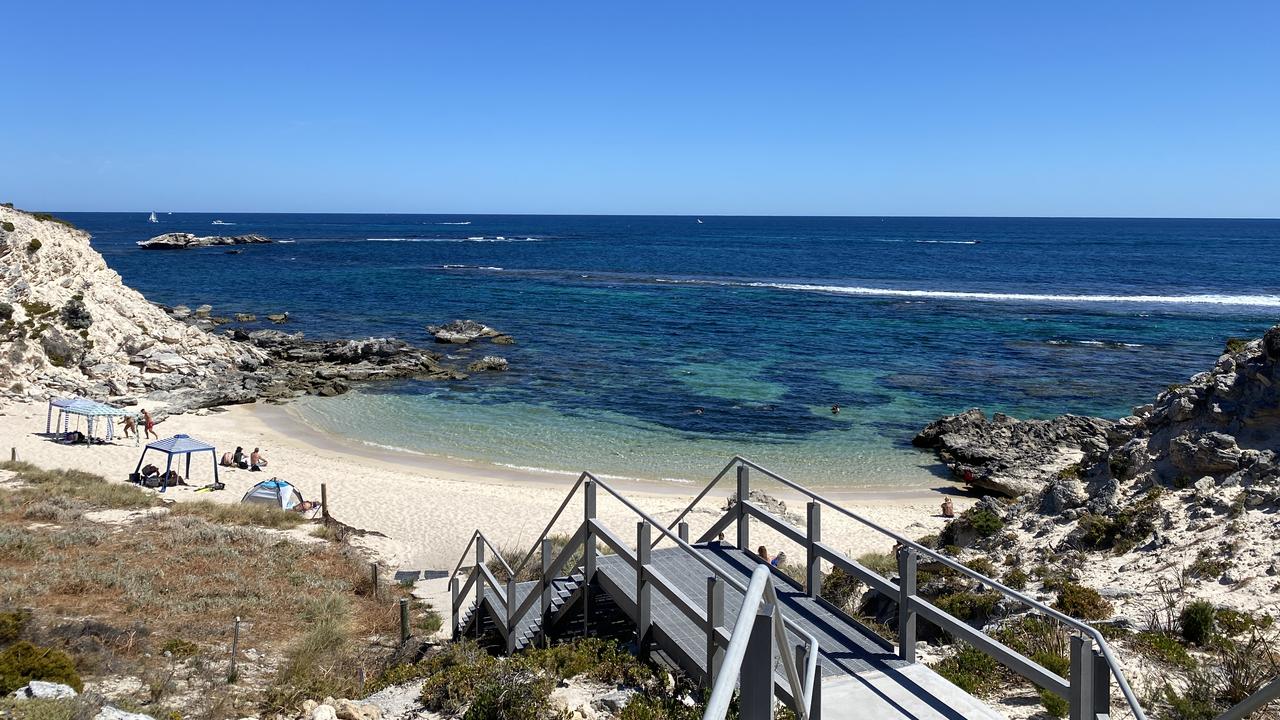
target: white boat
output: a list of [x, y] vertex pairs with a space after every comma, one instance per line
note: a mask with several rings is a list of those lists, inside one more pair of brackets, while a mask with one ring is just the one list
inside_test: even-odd
[[215, 220], [211, 223], [214, 225], [233, 225], [236, 223], [223, 222], [225, 221], [219, 220]]
[[703, 224], [703, 220], [699, 218], [696, 220], [697, 224]]
[[149, 220], [147, 220], [151, 223], [158, 223], [158, 220], [156, 215], [154, 211], [150, 213]]

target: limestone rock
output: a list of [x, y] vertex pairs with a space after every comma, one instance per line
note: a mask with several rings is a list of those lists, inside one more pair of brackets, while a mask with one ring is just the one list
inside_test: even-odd
[[36, 680], [32, 680], [26, 685], [20, 688], [12, 694], [15, 699], [58, 699], [75, 697], [77, 693], [74, 688], [64, 684]]
[[152, 716], [140, 713], [134, 713], [125, 711], [110, 705], [104, 705], [94, 717], [94, 720], [155, 720]]
[[266, 237], [251, 234], [238, 236], [197, 236], [191, 233], [168, 233], [135, 243], [143, 249], [159, 249], [178, 250], [201, 247], [258, 244], [274, 242]]
[[508, 369], [509, 365], [508, 361], [504, 358], [496, 356], [485, 356], [480, 359], [468, 365], [467, 370], [472, 372], [489, 371], [504, 371]]
[[436, 342], [442, 343], [465, 344], [480, 338], [496, 338], [502, 336], [503, 334], [489, 327], [471, 320], [455, 320], [442, 326], [427, 326], [427, 331], [434, 335]]

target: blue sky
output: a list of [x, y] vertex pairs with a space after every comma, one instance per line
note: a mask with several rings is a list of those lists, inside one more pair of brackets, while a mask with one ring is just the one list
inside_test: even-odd
[[5, 6], [1, 33], [0, 199], [43, 209], [80, 210], [925, 215], [1280, 216], [1280, 3], [1266, 2], [499, 2], [402, 2], [22, 3]]

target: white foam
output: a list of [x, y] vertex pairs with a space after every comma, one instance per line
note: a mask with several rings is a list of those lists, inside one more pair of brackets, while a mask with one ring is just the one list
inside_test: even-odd
[[788, 283], [751, 282], [747, 283], [721, 283], [728, 285], [779, 289], [784, 290], [862, 296], [927, 298], [962, 300], [1083, 303], [1122, 303], [1243, 306], [1270, 307], [1280, 307], [1280, 296], [1258, 295], [1197, 294], [1191, 295], [1085, 295], [976, 292], [937, 290], [923, 290]]
[[396, 446], [383, 444], [365, 440], [360, 440], [361, 444], [395, 452], [422, 456], [426, 456], [429, 454]]
[[472, 221], [465, 221], [461, 222], [441, 222], [436, 224], [443, 225], [470, 225]]
[[968, 245], [974, 245], [979, 244], [979, 241], [960, 241], [938, 240], [917, 240], [913, 242], [924, 244], [945, 244]]

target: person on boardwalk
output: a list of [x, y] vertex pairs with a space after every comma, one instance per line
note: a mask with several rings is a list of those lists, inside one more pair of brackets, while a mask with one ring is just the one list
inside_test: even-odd
[[146, 439], [154, 438], [159, 439], [158, 434], [155, 433], [154, 428], [155, 423], [149, 412], [145, 408], [140, 410], [143, 419]]

